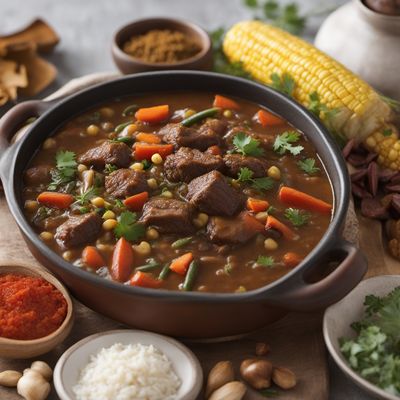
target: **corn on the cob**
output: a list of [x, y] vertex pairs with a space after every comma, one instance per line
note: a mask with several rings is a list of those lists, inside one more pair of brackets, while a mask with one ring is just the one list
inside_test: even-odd
[[328, 108], [338, 110], [330, 117], [329, 126], [344, 136], [348, 139], [354, 139], [359, 142], [364, 142], [369, 149], [378, 153], [380, 164], [393, 169], [400, 170], [400, 143], [396, 129], [389, 124], [392, 116], [392, 111], [389, 105], [365, 82], [359, 78], [338, 62], [305, 41], [273, 26], [257, 21], [245, 21], [235, 25], [227, 32], [223, 44], [223, 49], [228, 59], [233, 62], [241, 62], [245, 70], [252, 74], [254, 78], [266, 84], [271, 84], [271, 74], [276, 73], [281, 75], [288, 74], [294, 79], [296, 86], [293, 94], [296, 99], [307, 107], [310, 101], [309, 94], [317, 92], [321, 100]]

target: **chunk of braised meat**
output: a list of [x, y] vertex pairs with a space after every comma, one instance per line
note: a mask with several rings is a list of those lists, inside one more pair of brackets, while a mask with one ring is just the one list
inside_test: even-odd
[[215, 145], [220, 145], [222, 140], [221, 137], [221, 132], [223, 132], [223, 122], [218, 120], [209, 120], [198, 128], [186, 127], [179, 123], [170, 123], [163, 127], [158, 133], [163, 136], [163, 141], [167, 143], [173, 144], [176, 149], [180, 147], [186, 147], [195, 148], [204, 151], [209, 147]]
[[264, 146], [271, 147], [275, 139], [275, 134], [265, 132], [261, 135], [253, 131], [249, 127], [243, 126], [234, 126], [225, 134], [224, 139], [228, 144], [232, 144], [234, 137], [240, 133], [244, 133], [245, 135], [249, 136], [254, 139], [259, 141], [263, 147]]
[[154, 226], [159, 232], [164, 233], [189, 234], [193, 233], [195, 229], [192, 224], [192, 218], [194, 210], [191, 205], [182, 201], [174, 199], [156, 198], [151, 198], [144, 206], [142, 215], [140, 221], [149, 226]]
[[105, 141], [100, 145], [94, 148], [90, 149], [78, 157], [78, 162], [84, 164], [88, 165], [92, 165], [96, 168], [103, 168], [107, 164], [111, 164], [115, 165], [120, 168], [128, 167], [130, 165], [132, 157], [132, 152], [131, 148], [124, 143], [117, 143], [109, 141]]
[[237, 178], [241, 168], [247, 168], [254, 172], [253, 178], [265, 177], [266, 175], [267, 164], [265, 160], [254, 157], [249, 156], [245, 156], [238, 154], [226, 154], [223, 159], [225, 166], [224, 172], [230, 177]]
[[219, 136], [223, 136], [226, 132], [227, 128], [227, 124], [226, 121], [213, 118], [209, 118], [211, 119], [208, 119], [200, 126], [199, 131], [203, 133], [214, 134], [214, 133], [218, 135]]
[[238, 212], [243, 205], [244, 201], [244, 197], [235, 190], [231, 185], [227, 183], [226, 179], [219, 171], [211, 171], [211, 172], [196, 178], [189, 183], [188, 188], [187, 198], [190, 202], [192, 204], [200, 210], [210, 215], [216, 215], [231, 216]]
[[32, 167], [26, 170], [24, 176], [24, 180], [27, 186], [28, 185], [36, 185], [45, 184], [49, 182], [51, 177], [51, 171], [52, 167], [48, 165], [41, 165], [33, 167]]
[[123, 198], [146, 191], [148, 191], [148, 186], [145, 173], [141, 171], [136, 171], [129, 169], [120, 169], [113, 172], [105, 177], [105, 188], [107, 193], [114, 197], [119, 198]]
[[265, 232], [264, 225], [255, 218], [245, 211], [234, 218], [228, 218], [216, 216], [210, 218], [206, 230], [208, 238], [213, 242], [220, 245], [227, 244], [242, 244], [250, 240], [257, 234]]
[[102, 218], [95, 213], [89, 213], [77, 216], [70, 216], [68, 220], [58, 227], [56, 231], [55, 238], [58, 244], [64, 249], [68, 249], [95, 241], [101, 231], [102, 223]]
[[178, 181], [188, 182], [197, 177], [213, 170], [220, 170], [223, 166], [223, 162], [221, 157], [199, 151], [200, 150], [185, 147], [181, 147], [177, 152], [168, 156], [165, 161], [164, 166], [164, 172], [167, 179], [173, 182], [180, 182]]

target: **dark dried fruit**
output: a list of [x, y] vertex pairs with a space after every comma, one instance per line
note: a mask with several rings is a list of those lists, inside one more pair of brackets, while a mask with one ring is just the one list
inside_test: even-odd
[[397, 175], [397, 172], [394, 171], [389, 169], [383, 169], [378, 172], [378, 177], [380, 182], [385, 183], [390, 181], [393, 177]]
[[386, 209], [377, 198], [363, 198], [361, 204], [361, 211], [362, 215], [368, 218], [377, 219], [387, 219], [389, 215]]
[[374, 160], [378, 157], [378, 154], [376, 153], [369, 153], [365, 159], [365, 164], [368, 164]]
[[356, 140], [352, 139], [351, 140], [347, 142], [347, 143], [342, 150], [343, 157], [346, 159], [350, 154], [355, 146], [355, 141]]
[[384, 188], [385, 191], [388, 192], [400, 193], [400, 184], [387, 184]]
[[353, 153], [347, 157], [347, 161], [353, 166], [356, 167], [360, 167], [365, 165], [366, 163], [366, 157], [362, 155], [358, 155]]
[[262, 342], [258, 342], [257, 344], [256, 342], [255, 353], [258, 356], [263, 356], [267, 354], [270, 350], [270, 346], [266, 343]]
[[372, 196], [369, 192], [364, 189], [358, 184], [353, 183], [352, 186], [352, 191], [353, 195], [361, 199], [366, 198], [371, 198]]
[[391, 177], [390, 182], [392, 184], [399, 184], [400, 182], [400, 173], [396, 173]]
[[372, 195], [375, 197], [377, 193], [378, 187], [378, 166], [375, 162], [371, 162], [368, 166], [368, 181], [369, 189]]
[[393, 194], [391, 202], [391, 206], [399, 215], [400, 213], [400, 194]]
[[359, 181], [364, 178], [367, 174], [368, 169], [361, 169], [356, 171], [350, 175], [351, 179], [352, 182], [356, 182]]

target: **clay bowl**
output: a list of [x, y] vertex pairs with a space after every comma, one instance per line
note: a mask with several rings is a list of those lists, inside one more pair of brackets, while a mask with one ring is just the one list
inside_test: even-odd
[[[163, 70], [210, 70], [212, 66], [212, 53], [210, 37], [204, 29], [192, 23], [180, 20], [167, 18], [147, 18], [135, 21], [119, 29], [114, 35], [112, 47], [112, 55], [115, 63], [120, 71], [125, 74], [130, 74], [139, 72]], [[201, 48], [200, 52], [190, 58], [174, 63], [155, 63], [147, 62], [129, 55], [122, 50], [123, 44], [133, 36], [144, 34], [149, 31], [155, 29], [167, 29], [181, 32], [193, 39]]]
[[49, 335], [38, 339], [28, 340], [18, 340], [0, 337], [0, 357], [16, 359], [22, 359], [31, 358], [49, 352], [59, 344], [64, 341], [70, 332], [73, 324], [73, 305], [70, 296], [65, 288], [54, 276], [42, 269], [34, 269], [30, 266], [14, 265], [8, 265], [4, 266], [0, 266], [0, 273], [5, 274], [10, 273], [31, 276], [37, 276], [42, 278], [49, 282], [61, 292], [67, 303], [67, 314], [61, 326], [55, 331]]

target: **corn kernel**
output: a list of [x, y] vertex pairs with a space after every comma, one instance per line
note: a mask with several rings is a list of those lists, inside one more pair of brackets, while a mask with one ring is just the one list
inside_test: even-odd
[[86, 130], [86, 133], [91, 136], [96, 136], [99, 132], [100, 130], [98, 126], [93, 124], [91, 125], [89, 125]]
[[232, 111], [228, 109], [226, 110], [224, 110], [223, 115], [226, 118], [231, 118], [233, 115]]
[[266, 250], [271, 250], [269, 251], [276, 250], [278, 248], [278, 244], [275, 240], [271, 238], [267, 238], [264, 242], [264, 246]]
[[388, 157], [389, 161], [395, 161], [398, 157], [398, 152], [396, 150], [392, 149], [389, 152]]
[[45, 241], [49, 241], [53, 240], [54, 236], [51, 232], [44, 231], [40, 233], [40, 235], [41, 239]]
[[151, 246], [148, 242], [144, 241], [143, 241], [138, 244], [140, 245], [134, 245], [132, 246], [134, 251], [139, 254], [143, 256], [146, 256], [150, 254], [151, 252]]
[[29, 211], [35, 211], [37, 210], [39, 205], [37, 201], [33, 200], [26, 200], [24, 204], [24, 208]]
[[96, 248], [100, 251], [109, 252], [113, 251], [114, 246], [113, 245], [98, 243], [97, 245], [96, 243]]
[[105, 118], [111, 118], [113, 117], [115, 113], [113, 109], [109, 107], [102, 107], [100, 110], [100, 114]]
[[77, 168], [78, 172], [81, 173], [84, 171], [88, 170], [88, 167], [87, 166], [83, 164], [79, 164]]
[[268, 170], [267, 173], [268, 177], [269, 177], [275, 180], [280, 180], [281, 176], [281, 172], [279, 168], [275, 166], [271, 166]]
[[103, 214], [102, 218], [106, 220], [111, 219], [115, 219], [115, 213], [113, 211], [109, 210], [107, 211]]
[[100, 208], [104, 207], [105, 203], [104, 199], [101, 197], [96, 197], [92, 199], [91, 200], [91, 204], [96, 207]]
[[195, 114], [196, 114], [196, 111], [192, 109], [189, 109], [185, 111], [184, 116], [185, 119], [190, 117]]
[[163, 160], [160, 154], [158, 153], [156, 153], [152, 155], [151, 160], [155, 165], [157, 165], [162, 164]]
[[238, 287], [235, 292], [238, 293], [245, 292], [247, 291], [245, 287], [242, 285]]
[[68, 261], [72, 261], [73, 255], [71, 251], [66, 251], [64, 252], [63, 252], [62, 256], [64, 259], [64, 260]]
[[115, 228], [117, 224], [117, 220], [113, 219], [108, 219], [103, 222], [102, 226], [104, 230], [109, 231]]
[[209, 217], [207, 214], [203, 213], [199, 213], [195, 219], [193, 219], [193, 224], [198, 228], [203, 228], [207, 223], [209, 219]]
[[370, 136], [366, 139], [366, 143], [368, 147], [373, 148], [376, 146], [376, 142], [374, 138], [371, 136]]
[[48, 150], [54, 148], [56, 145], [56, 140], [53, 138], [48, 138], [43, 142], [43, 146], [42, 146], [44, 150]]
[[158, 188], [158, 184], [155, 178], [151, 178], [147, 180], [147, 182], [148, 186], [152, 189], [156, 189]]
[[155, 240], [159, 238], [159, 232], [154, 228], [148, 228], [146, 232], [146, 238], [150, 240]]
[[171, 199], [169, 198], [173, 198], [173, 196], [172, 192], [168, 191], [170, 190], [166, 190], [162, 192], [161, 195], [162, 196]]
[[145, 168], [144, 167], [143, 163], [139, 162], [137, 162], [133, 163], [130, 167], [132, 169], [136, 171], [141, 171]]

